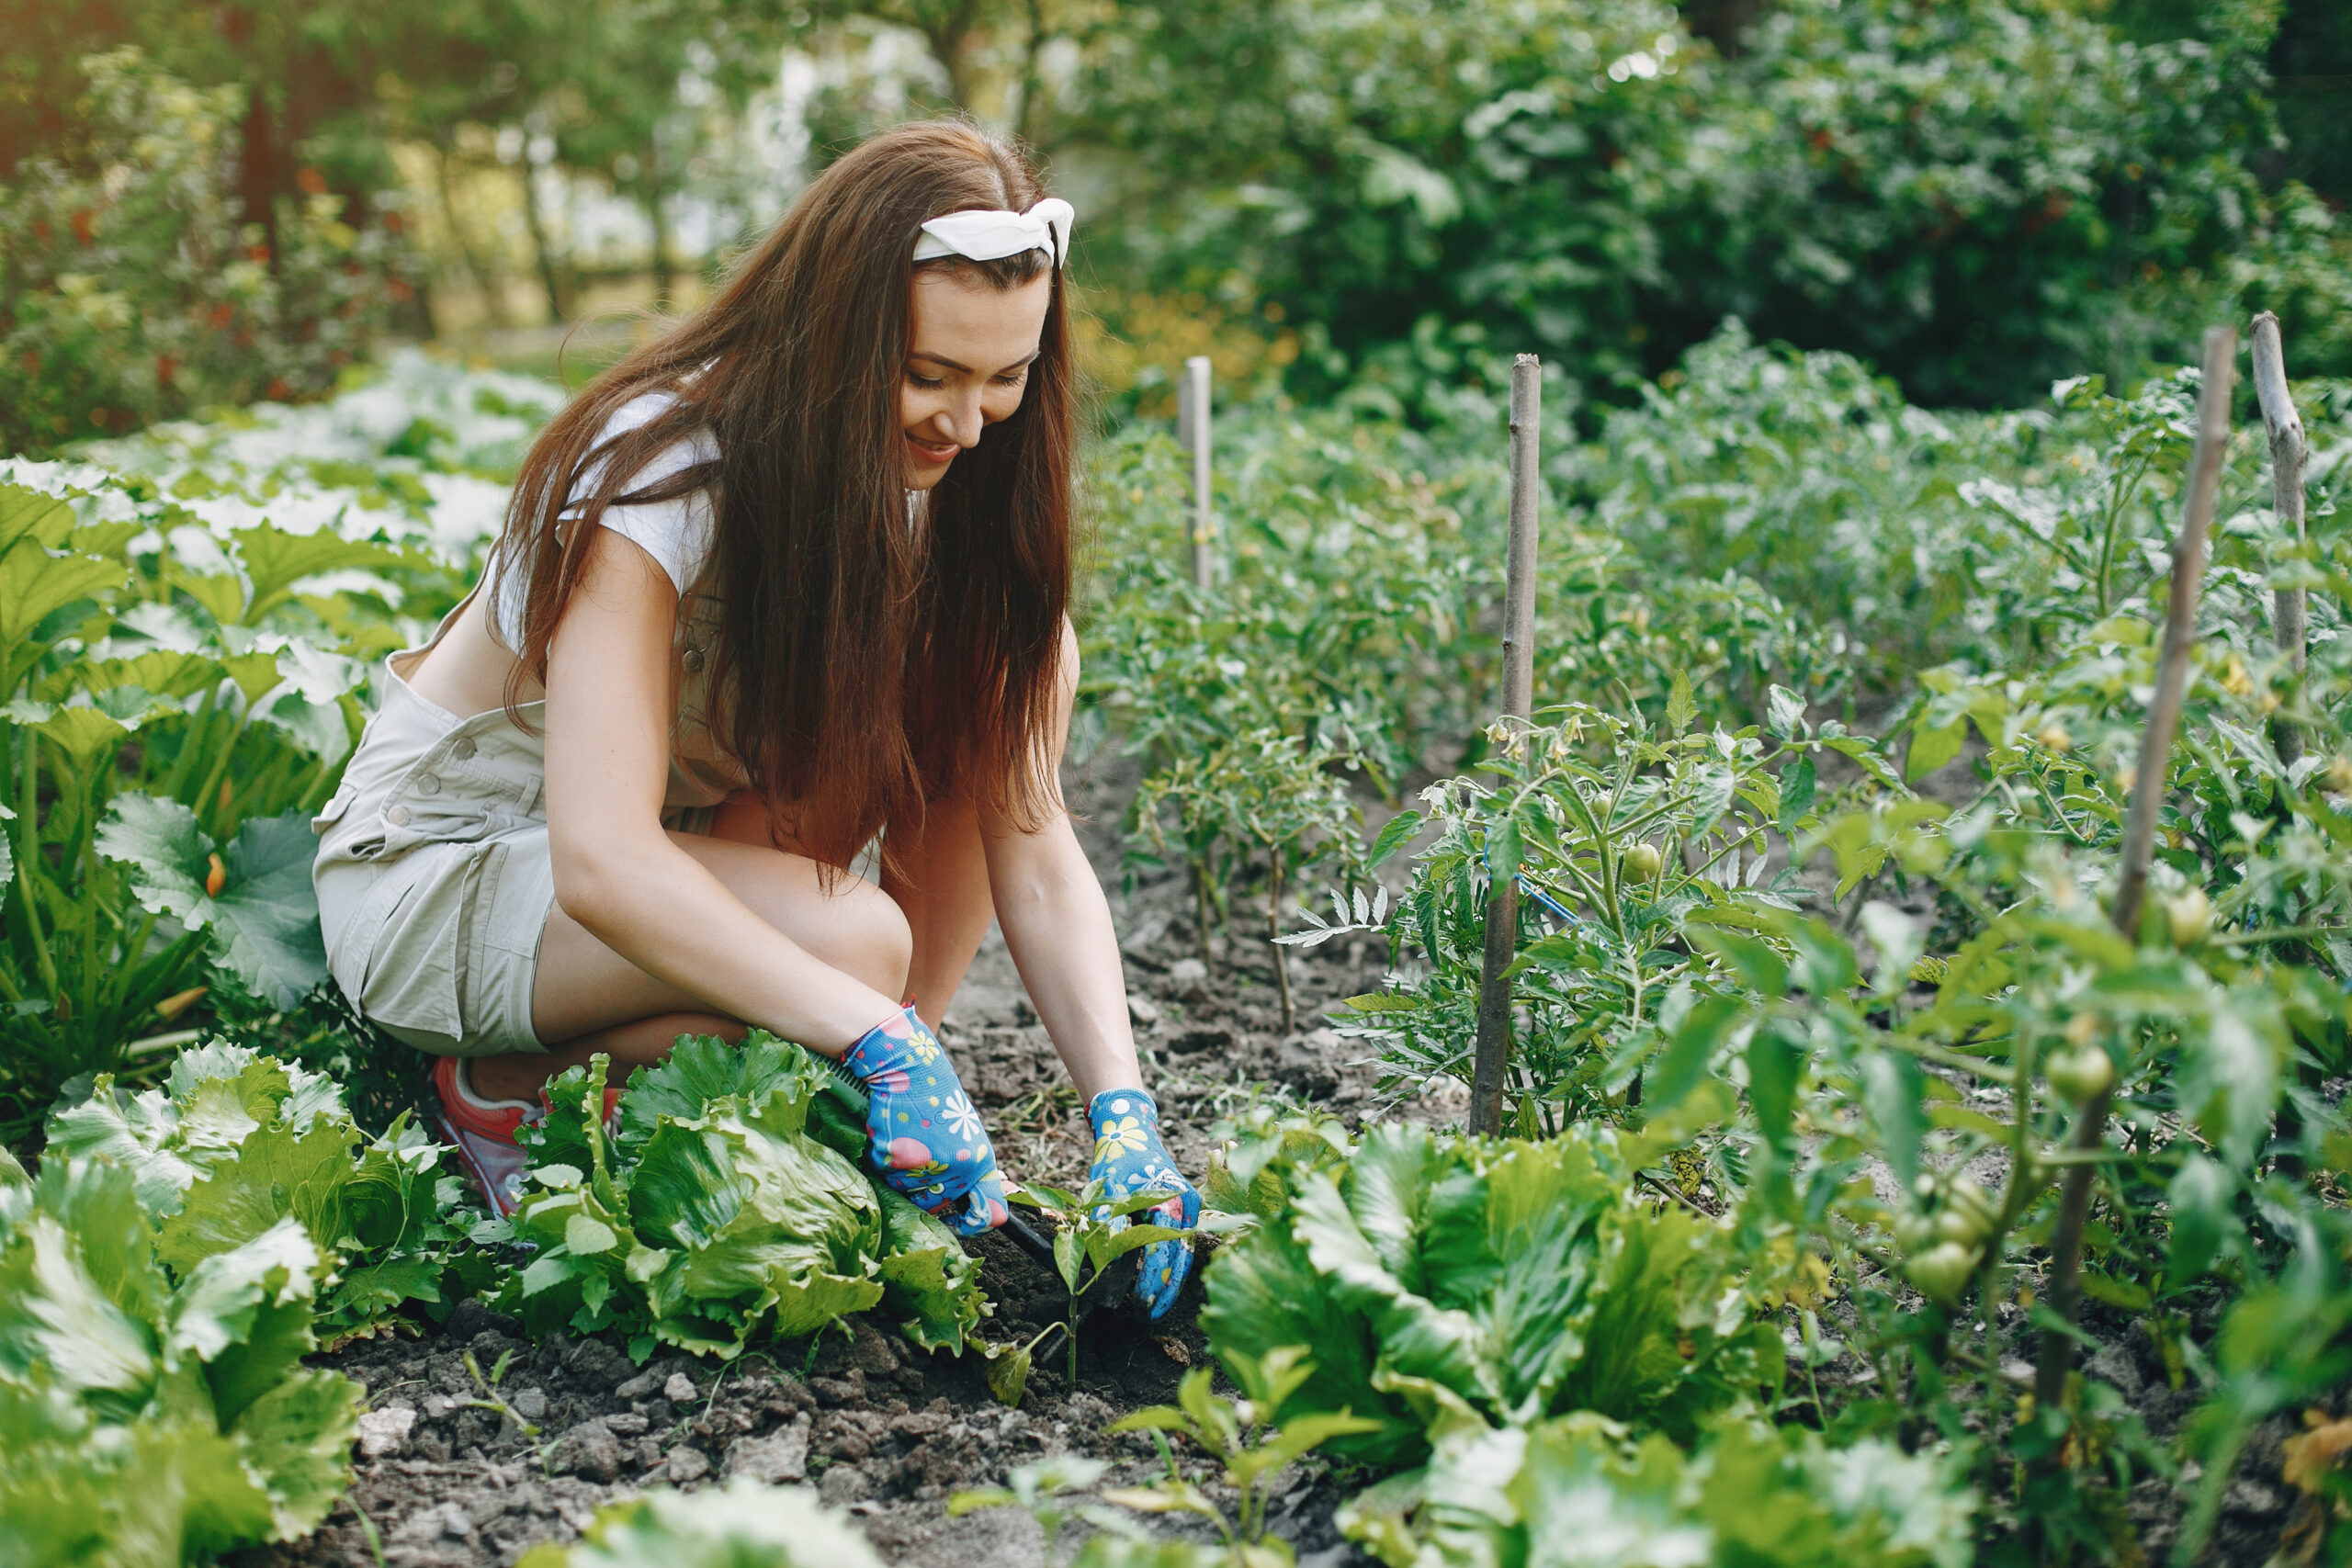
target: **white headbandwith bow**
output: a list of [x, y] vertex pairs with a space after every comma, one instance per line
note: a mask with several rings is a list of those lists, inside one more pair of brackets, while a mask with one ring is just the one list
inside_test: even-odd
[[960, 210], [924, 222], [911, 258], [917, 262], [954, 255], [978, 261], [989, 261], [1045, 248], [1057, 270], [1066, 262], [1074, 210], [1068, 201], [1046, 197], [1023, 213], [997, 209]]

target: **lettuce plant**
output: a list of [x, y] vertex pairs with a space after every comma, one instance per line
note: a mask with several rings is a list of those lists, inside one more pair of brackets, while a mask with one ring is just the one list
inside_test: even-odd
[[1779, 1379], [1780, 1344], [1765, 1325], [1752, 1325], [1730, 1274], [1724, 1237], [1695, 1215], [1637, 1200], [1611, 1134], [1577, 1130], [1539, 1144], [1443, 1136], [1414, 1124], [1378, 1126], [1337, 1173], [1278, 1158], [1288, 1204], [1215, 1260], [1202, 1322], [1220, 1359], [1262, 1359], [1283, 1345], [1305, 1346], [1315, 1368], [1287, 1405], [1295, 1414], [1348, 1411], [1376, 1423], [1372, 1430], [1332, 1438], [1331, 1452], [1379, 1467], [1414, 1462], [1427, 1451], [1427, 1428], [1467, 1415], [1498, 1425], [1527, 1426], [1554, 1414], [1582, 1408], [1687, 1436], [1703, 1415]]
[[1440, 1434], [1430, 1465], [1384, 1481], [1357, 1497], [1339, 1516], [1342, 1530], [1390, 1568], [1433, 1568], [1442, 1564], [1538, 1562], [1564, 1568], [1962, 1568], [1975, 1557], [1971, 1529], [1976, 1500], [1951, 1458], [1929, 1450], [1912, 1455], [1881, 1438], [1832, 1449], [1816, 1433], [1740, 1418], [1713, 1422], [1691, 1455], [1657, 1434], [1636, 1442], [1623, 1424], [1581, 1411], [1521, 1430], [1460, 1421]]
[[288, 1217], [300, 1222], [320, 1252], [318, 1327], [332, 1340], [376, 1331], [407, 1301], [440, 1302], [444, 1274], [460, 1233], [448, 1218], [462, 1190], [458, 1178], [440, 1173], [440, 1148], [401, 1115], [382, 1136], [368, 1140], [350, 1118], [332, 1079], [217, 1040], [179, 1055], [164, 1084], [131, 1096], [102, 1074], [87, 1100], [55, 1111], [48, 1123], [51, 1158], [103, 1156], [126, 1168], [143, 1210], [158, 1226], [157, 1257], [183, 1280], [211, 1258], [248, 1244]]
[[878, 1568], [879, 1558], [844, 1516], [821, 1505], [811, 1488], [764, 1486], [740, 1476], [725, 1486], [686, 1495], [663, 1488], [609, 1504], [599, 1510], [579, 1541], [571, 1545], [543, 1544], [526, 1553], [517, 1568]]
[[815, 1333], [843, 1314], [887, 1303], [915, 1343], [957, 1349], [986, 1310], [974, 1264], [941, 1224], [873, 1183], [841, 1152], [813, 1134], [811, 1112], [831, 1077], [801, 1048], [755, 1031], [740, 1050], [714, 1038], [682, 1039], [665, 1064], [634, 1073], [614, 1129], [601, 1120], [606, 1063], [571, 1070], [549, 1084], [550, 1115], [526, 1134], [532, 1185], [514, 1218], [477, 1227], [476, 1239], [528, 1243], [533, 1256], [503, 1277], [493, 1303], [522, 1317], [536, 1332], [622, 1328], [639, 1360], [658, 1344], [731, 1359], [760, 1331], [788, 1337]]
[[0, 1555], [14, 1562], [102, 1562], [123, 1568], [175, 1568], [241, 1545], [297, 1539], [315, 1528], [347, 1483], [347, 1456], [361, 1405], [360, 1390], [337, 1373], [300, 1366], [313, 1347], [311, 1296], [329, 1279], [333, 1262], [291, 1214], [167, 1273], [137, 1175], [119, 1164], [52, 1153], [32, 1182], [12, 1160], [0, 1165]]

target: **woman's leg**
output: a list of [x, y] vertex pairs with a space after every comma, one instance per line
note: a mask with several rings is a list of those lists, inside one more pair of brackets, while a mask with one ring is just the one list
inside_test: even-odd
[[[472, 1059], [468, 1072], [476, 1092], [489, 1099], [532, 1099], [548, 1078], [600, 1052], [612, 1057], [616, 1084], [633, 1067], [660, 1060], [681, 1033], [712, 1033], [737, 1040], [746, 1032], [741, 1021], [711, 1013], [695, 997], [646, 974], [611, 950], [557, 907], [550, 908], [539, 952], [533, 995], [533, 1023], [549, 1050]], [[672, 835], [752, 909], [813, 955], [889, 996], [904, 996], [910, 950], [909, 922], [890, 898], [861, 878], [837, 874], [828, 888], [814, 860], [772, 847], [763, 829], [753, 836], [742, 813], [723, 813], [713, 836]]]
[[912, 935], [912, 953], [908, 980], [919, 1016], [936, 1025], [944, 1017], [994, 916], [989, 877], [976, 808], [968, 802], [954, 801], [933, 804], [920, 829], [890, 828], [902, 874], [885, 876], [882, 886], [903, 912]]

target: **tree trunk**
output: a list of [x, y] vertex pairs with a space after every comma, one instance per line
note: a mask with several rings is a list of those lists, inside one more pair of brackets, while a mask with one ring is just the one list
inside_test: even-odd
[[673, 302], [675, 274], [671, 262], [669, 234], [662, 192], [657, 185], [650, 183], [643, 189], [640, 199], [649, 218], [651, 232], [651, 267], [654, 278], [657, 309], [668, 310]]
[[278, 266], [279, 250], [275, 198], [281, 184], [276, 124], [262, 89], [249, 88], [247, 109], [241, 130], [238, 190], [243, 220], [262, 225], [269, 266], [275, 274]]
[[505, 325], [503, 304], [492, 272], [472, 245], [468, 231], [456, 208], [450, 177], [450, 152], [447, 145], [435, 145], [437, 191], [452, 242], [481, 297], [485, 320], [494, 326]]
[[570, 319], [571, 310], [548, 237], [537, 181], [537, 171], [526, 159], [521, 173], [525, 194], [524, 209], [526, 227], [551, 321], [560, 323]]
[[1024, 144], [1031, 143], [1035, 136], [1035, 103], [1040, 87], [1039, 70], [1040, 55], [1046, 34], [1042, 14], [1042, 0], [1027, 0], [1027, 33], [1019, 90], [1020, 97], [1014, 120], [1015, 138]]

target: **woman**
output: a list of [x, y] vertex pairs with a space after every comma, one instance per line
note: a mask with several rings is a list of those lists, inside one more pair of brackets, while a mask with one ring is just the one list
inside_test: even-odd
[[[678, 1035], [766, 1030], [842, 1061], [870, 1093], [869, 1156], [892, 1184], [968, 1235], [1006, 1217], [989, 1141], [925, 1019], [943, 1016], [993, 915], [1096, 1130], [1094, 1173], [1118, 1193], [1166, 1190], [1165, 1223], [1193, 1224], [1199, 1200], [1168, 1157], [1138, 1070], [1110, 913], [1057, 787], [1080, 664], [1068, 616], [1073, 375], [1063, 280], [1071, 217], [1015, 151], [968, 124], [927, 122], [883, 132], [823, 172], [706, 308], [594, 380], [536, 440], [482, 581], [424, 646], [387, 660], [383, 704], [316, 827], [323, 837], [315, 873], [332, 969], [356, 1007], [391, 1033], [434, 1055], [445, 1132], [502, 1211], [521, 1187], [515, 1128], [537, 1113], [547, 1078], [602, 1051], [625, 1072], [660, 1058]], [[1140, 1288], [1157, 1315], [1173, 1303], [1191, 1254], [1166, 1242], [1150, 1251]], [[846, 869], [878, 833], [879, 887]]]

